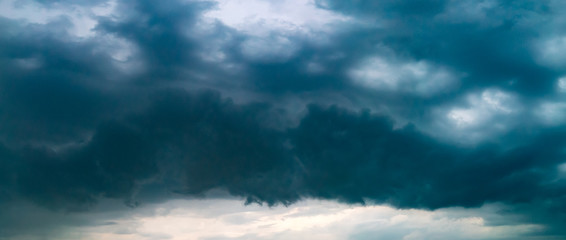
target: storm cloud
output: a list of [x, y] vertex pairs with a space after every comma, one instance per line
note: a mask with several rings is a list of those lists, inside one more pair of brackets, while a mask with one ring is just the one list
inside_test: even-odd
[[[488, 204], [502, 204], [509, 207], [507, 213], [522, 216], [518, 221], [546, 226], [538, 235], [563, 238], [566, 215], [566, 127], [566, 98], [565, 19], [560, 15], [566, 8], [560, 1], [463, 1], [441, 0], [396, 1], [285, 1], [278, 3], [255, 1], [232, 3], [224, 1], [172, 1], [165, 3], [141, 0], [97, 1], [5, 1], [0, 16], [0, 204], [5, 209], [25, 202], [48, 212], [87, 213], [106, 200], [120, 200], [124, 209], [181, 198], [206, 198], [211, 191], [224, 191], [246, 203], [289, 206], [303, 200], [318, 199], [365, 205], [386, 204], [399, 209], [439, 209], [451, 207], [479, 208]], [[8, 220], [14, 216], [0, 213], [0, 238], [16, 238], [24, 229]], [[40, 9], [44, 12], [34, 17], [32, 12]]]

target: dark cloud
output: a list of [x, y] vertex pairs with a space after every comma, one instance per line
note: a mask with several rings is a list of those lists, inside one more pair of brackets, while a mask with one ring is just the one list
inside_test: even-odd
[[79, 210], [94, 204], [98, 198], [119, 198], [136, 205], [135, 193], [148, 179], [181, 194], [198, 195], [217, 188], [222, 188], [249, 201], [270, 204], [288, 204], [305, 197], [336, 199], [350, 203], [364, 203], [368, 200], [379, 203], [387, 203], [397, 207], [434, 209], [453, 206], [477, 207], [489, 202], [521, 204], [564, 196], [563, 181], [554, 181], [558, 176], [554, 167], [563, 162], [564, 154], [561, 150], [566, 140], [563, 130], [542, 134], [527, 144], [506, 150], [494, 144], [474, 149], [461, 148], [440, 143], [420, 133], [411, 126], [395, 130], [390, 119], [367, 112], [354, 113], [335, 107], [325, 108], [311, 106], [299, 126], [284, 133], [262, 126], [262, 116], [270, 111], [268, 107], [255, 105], [239, 106], [212, 93], [192, 94], [180, 92], [167, 92], [158, 96], [155, 104], [140, 115], [135, 115], [122, 123], [107, 123], [99, 127], [92, 139], [62, 153], [41, 149], [22, 149], [23, 161], [14, 169], [20, 194], [43, 206]]
[[502, 201], [517, 202], [530, 201], [532, 197], [547, 194], [546, 188], [554, 185], [545, 186], [557, 177], [552, 168], [563, 161], [563, 154], [560, 149], [564, 146], [565, 139], [563, 133], [546, 133], [525, 145], [503, 151], [496, 145], [488, 145], [474, 149], [461, 148], [440, 143], [427, 137], [410, 127], [394, 130], [390, 120], [373, 116], [366, 112], [353, 114], [337, 108], [323, 109], [311, 107], [309, 113], [302, 121], [299, 127], [293, 130], [297, 155], [306, 168], [305, 183], [311, 195], [318, 197], [342, 199], [349, 202], [363, 202], [367, 198], [381, 202], [387, 202], [399, 207], [423, 207], [432, 209], [450, 206], [479, 206], [488, 201]]
[[283, 178], [288, 178], [289, 155], [283, 144], [284, 138], [281, 133], [267, 127], [266, 118], [272, 109], [262, 104], [256, 104], [240, 106], [221, 98], [217, 93], [207, 92], [195, 96], [182, 92], [167, 92], [158, 96], [156, 102], [144, 115], [136, 116], [133, 120], [157, 146], [161, 146], [166, 159], [170, 159], [170, 170], [181, 171], [172, 175], [181, 177], [172, 181], [182, 180], [176, 191], [183, 193], [198, 194], [217, 187], [225, 188], [233, 194], [242, 195], [272, 204], [297, 199], [296, 193], [289, 193], [288, 186]]
[[[208, 2], [181, 2], [119, 1], [118, 16], [98, 17], [93, 37], [78, 40], [66, 31], [73, 25], [63, 18], [44, 24], [26, 24], [4, 18], [0, 19], [0, 166], [0, 204], [7, 206], [25, 200], [50, 210], [81, 211], [89, 209], [103, 199], [118, 199], [133, 207], [145, 201], [160, 201], [179, 196], [204, 196], [209, 190], [222, 189], [251, 203], [288, 205], [305, 198], [331, 199], [349, 203], [385, 203], [400, 208], [435, 209], [454, 206], [477, 207], [487, 203], [505, 203], [527, 218], [526, 222], [549, 224], [549, 233], [565, 234], [558, 229], [565, 221], [564, 153], [566, 130], [560, 126], [547, 126], [528, 119], [500, 120], [506, 131], [475, 144], [459, 145], [434, 136], [455, 134], [450, 131], [438, 133], [436, 112], [450, 106], [459, 106], [468, 94], [494, 88], [514, 93], [525, 108], [536, 108], [541, 101], [561, 99], [555, 92], [556, 80], [564, 72], [540, 63], [533, 45], [547, 30], [536, 27], [557, 16], [547, 1], [508, 3], [494, 1], [494, 5], [457, 15], [453, 12], [471, 2], [421, 0], [417, 1], [319, 1], [319, 7], [342, 13], [367, 23], [338, 25], [330, 43], [320, 44], [303, 36], [284, 36], [295, 48], [285, 57], [271, 56], [253, 59], [243, 53], [242, 45], [255, 38], [217, 22], [211, 23], [206, 33], [202, 32], [201, 14], [216, 6]], [[377, 56], [389, 64], [387, 70], [414, 71], [409, 67], [394, 68], [396, 64], [415, 66], [441, 66], [462, 74], [454, 90], [441, 94], [416, 94], [403, 84], [396, 89], [373, 89], [353, 82], [349, 73], [366, 59]], [[113, 58], [112, 38], [123, 40], [135, 50], [126, 61]], [[203, 54], [213, 55], [214, 50], [223, 53], [221, 60], [208, 60]], [[288, 98], [300, 102], [297, 108], [282, 107]], [[125, 73], [119, 65], [134, 63], [134, 73]], [[332, 94], [343, 96], [348, 102], [325, 98]], [[367, 107], [388, 111], [355, 110]], [[8, 218], [0, 213], [0, 224]], [[425, 78], [410, 81], [429, 81]]]
[[87, 145], [69, 153], [61, 154], [47, 150], [35, 149], [25, 150], [24, 165], [21, 170], [22, 174], [18, 176], [18, 180], [22, 194], [42, 205], [52, 208], [66, 208], [70, 210], [79, 210], [96, 202], [97, 198], [102, 197], [127, 199], [132, 193], [137, 182], [152, 176], [158, 171], [152, 155], [151, 146], [134, 131], [118, 124], [109, 123], [99, 128], [97, 132]]
[[107, 113], [111, 112], [116, 98], [101, 91], [104, 86], [109, 83], [107, 76], [112, 74], [112, 67], [109, 63], [109, 57], [105, 55], [94, 53], [95, 42], [70, 42], [63, 40], [68, 36], [43, 30], [40, 26], [28, 25], [17, 31], [3, 35], [0, 39], [2, 43], [2, 59], [4, 63], [0, 68], [0, 98], [3, 102], [0, 117], [2, 124], [0, 137], [10, 144], [26, 139], [26, 141], [44, 141], [59, 142], [82, 133], [95, 125], [97, 120], [104, 118]]

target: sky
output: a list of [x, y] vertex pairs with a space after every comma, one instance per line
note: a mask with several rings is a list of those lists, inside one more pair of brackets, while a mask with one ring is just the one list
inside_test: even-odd
[[566, 239], [566, 16], [566, 2], [559, 0], [279, 0], [77, 0], [0, 0], [0, 240], [58, 239], [199, 239], [203, 240], [256, 239]]

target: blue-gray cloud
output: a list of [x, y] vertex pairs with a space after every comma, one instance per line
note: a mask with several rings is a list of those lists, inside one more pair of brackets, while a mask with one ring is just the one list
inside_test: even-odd
[[[52, 210], [84, 211], [104, 198], [124, 200], [128, 206], [171, 198], [171, 194], [199, 196], [219, 187], [250, 202], [288, 205], [305, 198], [331, 199], [350, 203], [385, 203], [396, 207], [435, 209], [454, 206], [475, 207], [494, 202], [506, 203], [535, 223], [549, 224], [549, 233], [565, 234], [559, 227], [566, 219], [564, 152], [566, 141], [561, 94], [556, 81], [565, 74], [565, 68], [550, 62], [538, 47], [564, 34], [551, 26], [561, 26], [556, 1], [480, 2], [437, 0], [407, 1], [316, 1], [318, 7], [355, 19], [334, 25], [334, 33], [318, 33], [331, 41], [321, 43], [299, 34], [254, 36], [230, 27], [221, 21], [203, 22], [203, 14], [218, 6], [210, 2], [157, 2], [142, 1], [118, 1], [114, 15], [97, 16], [92, 37], [77, 38], [67, 31], [74, 23], [62, 16], [43, 25], [0, 17], [0, 204], [7, 206], [22, 199]], [[264, 48], [270, 44], [277, 51], [286, 51], [278, 43], [289, 48], [285, 56], [271, 53], [256, 59], [246, 55], [245, 48]], [[70, 3], [79, 6], [98, 5], [99, 1], [74, 2], [37, 2], [47, 9]], [[126, 59], [116, 59], [116, 51], [130, 49]], [[459, 121], [450, 126], [448, 115]]]

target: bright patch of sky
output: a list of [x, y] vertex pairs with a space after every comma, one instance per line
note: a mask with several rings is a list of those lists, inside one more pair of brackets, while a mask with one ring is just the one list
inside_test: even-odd
[[352, 80], [356, 83], [363, 86], [378, 90], [407, 92], [425, 96], [432, 95], [448, 91], [458, 83], [458, 79], [461, 74], [457, 74], [444, 67], [433, 64], [423, 60], [419, 61], [396, 61], [378, 57], [372, 57], [361, 62], [358, 66], [351, 70], [349, 74]]
[[28, 23], [44, 24], [61, 19], [69, 20], [72, 25], [67, 31], [72, 36], [81, 38], [94, 36], [93, 29], [97, 23], [96, 17], [111, 15], [116, 5], [116, 1], [108, 1], [93, 7], [88, 7], [77, 5], [61, 3], [52, 3], [48, 6], [39, 3], [35, 1], [29, 0], [18, 1], [14, 0], [5, 0], [0, 2], [0, 16], [5, 17], [10, 19], [21, 20]]
[[333, 12], [322, 9], [316, 7], [314, 0], [293, 0], [273, 1], [251, 0], [219, 0], [216, 9], [209, 12], [204, 16], [217, 19], [224, 23], [224, 24], [247, 34], [257, 36], [268, 36], [275, 32], [279, 32], [301, 34], [309, 34], [332, 31], [332, 24], [348, 20], [348, 18]]
[[556, 102], [552, 101], [547, 101], [549, 102], [544, 102], [540, 104], [535, 113], [539, 118], [542, 122], [548, 125], [557, 125], [562, 123], [566, 121], [566, 102], [560, 101]]
[[435, 127], [430, 127], [429, 134], [443, 139], [454, 140], [460, 143], [469, 144], [473, 144], [481, 141], [487, 138], [496, 136], [505, 133], [507, 130], [512, 129], [515, 123], [514, 120], [518, 115], [524, 113], [518, 97], [511, 93], [494, 88], [490, 88], [482, 91], [469, 94], [463, 99], [464, 101], [455, 105], [437, 109]]
[[335, 32], [337, 24], [349, 21], [349, 18], [333, 12], [317, 8], [313, 0], [295, 0], [273, 1], [249, 0], [218, 0], [216, 8], [204, 14], [204, 19], [219, 21], [225, 25], [236, 30], [240, 33], [248, 36], [240, 46], [242, 54], [250, 60], [255, 61], [285, 61], [294, 55], [301, 47], [301, 41], [314, 42], [318, 44], [325, 44], [329, 42], [328, 36]]
[[562, 77], [557, 80], [557, 85], [558, 91], [563, 92], [561, 93], [566, 93], [566, 76], [564, 77]]
[[566, 36], [555, 36], [547, 39], [539, 40], [536, 47], [538, 54], [538, 58], [541, 63], [545, 65], [553, 67], [560, 68], [566, 67]]
[[508, 93], [495, 89], [489, 89], [484, 91], [480, 94], [475, 94], [469, 95], [467, 99], [468, 107], [457, 107], [452, 109], [447, 113], [447, 117], [459, 128], [467, 128], [485, 124], [490, 120], [497, 116], [506, 115], [510, 114], [517, 110], [515, 106], [515, 100], [513, 96]]
[[[66, 236], [58, 239], [72, 239], [76, 236], [85, 239], [169, 239], [173, 240], [190, 239], [311, 239], [315, 240], [366, 239], [370, 236], [374, 239], [479, 239], [512, 239], [521, 235], [539, 231], [544, 228], [538, 225], [514, 223], [505, 217], [496, 213], [501, 206], [490, 205], [477, 209], [454, 208], [434, 211], [416, 210], [400, 210], [385, 206], [353, 206], [330, 201], [307, 200], [288, 207], [281, 206], [272, 208], [256, 205], [244, 206], [240, 200], [174, 200], [162, 204], [150, 205], [136, 209], [126, 216], [102, 220], [98, 226], [78, 227], [67, 228]], [[496, 221], [504, 224], [490, 225], [490, 221]]]

